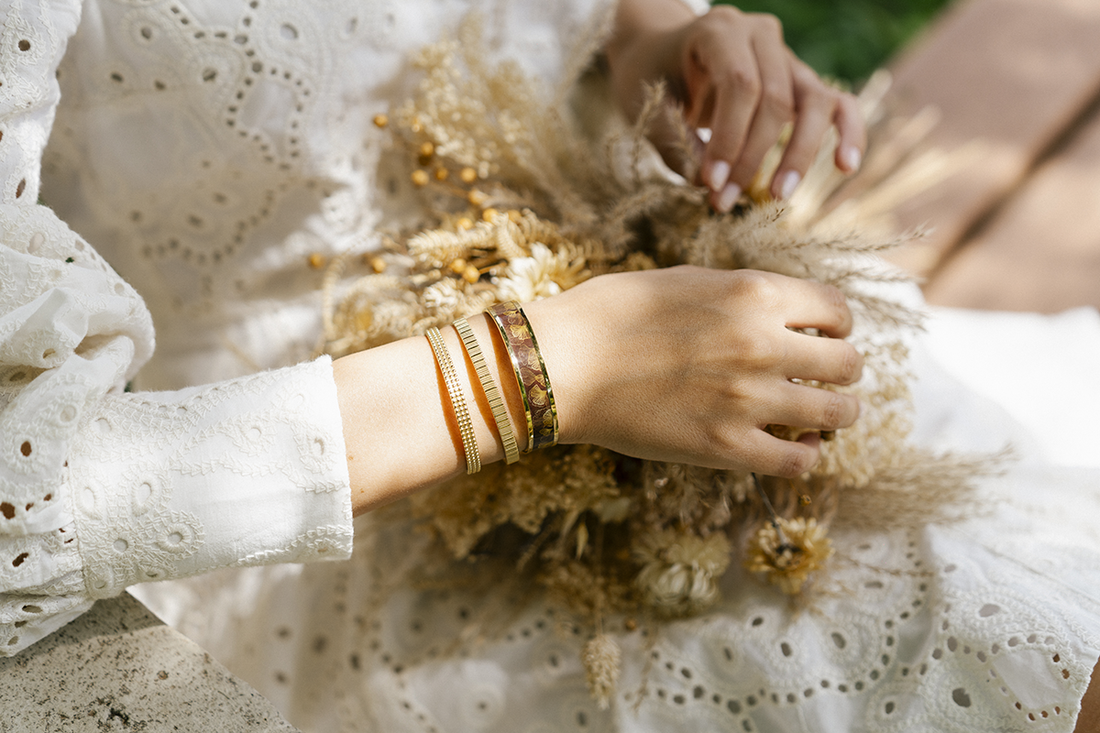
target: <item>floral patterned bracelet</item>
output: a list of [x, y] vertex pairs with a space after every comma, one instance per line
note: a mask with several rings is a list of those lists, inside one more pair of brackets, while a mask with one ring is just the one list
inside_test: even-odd
[[556, 445], [558, 437], [558, 417], [549, 378], [534, 334], [526, 317], [518, 303], [510, 301], [490, 307], [487, 312], [497, 327], [507, 350], [516, 376], [524, 406], [527, 425], [528, 443], [524, 453]]

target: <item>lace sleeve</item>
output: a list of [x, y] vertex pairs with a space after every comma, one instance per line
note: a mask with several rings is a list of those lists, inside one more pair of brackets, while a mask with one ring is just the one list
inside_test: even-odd
[[110, 596], [135, 582], [185, 576], [227, 566], [348, 556], [351, 543], [350, 495], [335, 388], [328, 359], [220, 384], [173, 393], [125, 394], [122, 388], [154, 350], [152, 320], [140, 297], [78, 236], [37, 200], [40, 161], [58, 99], [56, 67], [79, 20], [79, 2], [61, 3], [0, 3], [0, 657], [15, 653], [82, 613], [96, 598]]

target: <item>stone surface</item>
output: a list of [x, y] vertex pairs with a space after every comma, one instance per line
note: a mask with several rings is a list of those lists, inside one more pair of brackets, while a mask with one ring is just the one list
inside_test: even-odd
[[231, 674], [196, 645], [162, 623], [130, 595], [97, 602], [90, 611], [56, 633], [11, 658], [0, 658], [0, 733], [80, 733], [84, 731], [198, 731], [214, 733], [255, 732], [292, 732], [296, 730], [257, 692]]

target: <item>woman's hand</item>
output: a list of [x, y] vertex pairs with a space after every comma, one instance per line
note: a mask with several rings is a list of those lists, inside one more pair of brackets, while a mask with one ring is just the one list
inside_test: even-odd
[[[846, 385], [859, 380], [863, 357], [843, 339], [850, 333], [851, 316], [842, 293], [830, 286], [758, 271], [723, 271], [686, 267], [601, 276], [555, 297], [524, 306], [538, 338], [557, 401], [562, 442], [592, 443], [637, 457], [793, 477], [811, 468], [820, 453], [813, 437], [797, 443], [770, 436], [763, 428], [771, 424], [829, 431], [851, 425], [859, 415], [859, 403], [853, 396], [792, 383], [792, 378]], [[823, 338], [795, 332], [791, 328], [814, 328], [834, 338]]]
[[[833, 287], [768, 273], [679, 267], [600, 276], [557, 296], [523, 306], [539, 342], [553, 389], [559, 417], [561, 443], [591, 443], [643, 458], [793, 477], [810, 468], [819, 457], [816, 435], [795, 443], [770, 436], [763, 428], [772, 424], [827, 431], [852, 425], [860, 410], [855, 397], [793, 383], [792, 378], [847, 385], [859, 379], [863, 358], [843, 339], [849, 332], [852, 320], [843, 295]], [[354, 509], [357, 514], [462, 473], [465, 463], [459, 432], [428, 341], [420, 337], [405, 339], [335, 360], [334, 372], [343, 420]], [[503, 459], [503, 450], [487, 403], [453, 327], [442, 332], [470, 411], [482, 463]], [[493, 326], [483, 314], [468, 319], [485, 354], [493, 380], [499, 385], [522, 448], [526, 444], [524, 408], [507, 354]], [[800, 334], [791, 328], [814, 328], [834, 339]]]
[[[615, 95], [624, 112], [632, 118], [639, 111], [644, 97], [644, 82], [667, 80], [673, 99], [682, 105], [688, 123], [696, 128], [709, 128], [712, 134], [703, 151], [697, 181], [711, 189], [710, 203], [719, 211], [728, 212], [752, 181], [769, 149], [777, 142], [786, 123], [794, 123], [793, 132], [770, 188], [775, 198], [787, 198], [805, 175], [830, 127], [836, 125], [840, 138], [834, 161], [840, 170], [850, 174], [859, 167], [865, 145], [865, 129], [855, 98], [826, 85], [784, 45], [780, 22], [771, 15], [745, 13], [728, 6], [716, 7], [698, 18], [679, 0], [621, 0], [617, 13], [615, 31], [606, 48]], [[679, 152], [667, 130], [654, 130], [655, 143], [670, 166], [682, 170]]]

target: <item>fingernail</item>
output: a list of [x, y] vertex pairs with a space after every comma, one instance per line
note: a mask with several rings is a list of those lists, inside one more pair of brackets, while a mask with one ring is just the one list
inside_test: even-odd
[[741, 196], [741, 188], [734, 183], [730, 183], [723, 188], [718, 198], [716, 208], [722, 213], [728, 213], [733, 207]]
[[728, 180], [730, 173], [730, 166], [727, 162], [719, 160], [713, 163], [710, 168], [708, 184], [712, 191], [717, 192], [722, 191]]
[[794, 192], [801, 180], [801, 175], [795, 171], [788, 171], [780, 178], [779, 194], [779, 198], [784, 200], [789, 199]]
[[855, 172], [861, 167], [862, 157], [860, 150], [853, 146], [845, 146], [841, 153], [842, 161], [849, 172]]

